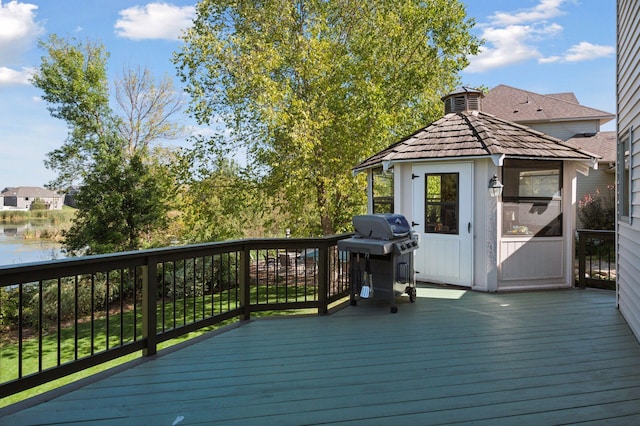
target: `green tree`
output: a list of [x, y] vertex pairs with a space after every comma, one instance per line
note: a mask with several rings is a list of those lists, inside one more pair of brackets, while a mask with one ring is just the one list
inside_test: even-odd
[[300, 234], [329, 234], [348, 228], [353, 213], [361, 211], [365, 195], [362, 178], [352, 177], [351, 168], [360, 161], [442, 114], [440, 97], [458, 84], [457, 73], [467, 65], [466, 55], [477, 53], [479, 41], [469, 33], [474, 21], [466, 17], [464, 6], [458, 1], [377, 0], [367, 1], [274, 0], [263, 2], [235, 2], [224, 0], [203, 0], [198, 5], [196, 21], [184, 37], [185, 45], [175, 56], [174, 61], [191, 97], [190, 111], [201, 124], [214, 124], [221, 119], [230, 136], [211, 140], [221, 149], [230, 151], [246, 149], [249, 165], [256, 168], [270, 194], [278, 197], [279, 205], [292, 221], [292, 227]]
[[83, 252], [96, 253], [137, 249], [150, 240], [148, 233], [162, 227], [165, 222], [172, 192], [169, 165], [155, 153], [152, 144], [159, 139], [175, 137], [181, 129], [170, 119], [180, 108], [180, 101], [167, 78], [156, 83], [147, 70], [128, 71], [115, 85], [115, 99], [118, 110], [114, 111], [110, 106], [110, 93], [106, 67], [108, 55], [100, 44], [71, 41], [53, 35], [39, 45], [47, 52], [31, 82], [43, 91], [43, 96], [53, 117], [67, 121], [69, 133], [64, 145], [47, 154], [46, 166], [59, 174], [49, 187], [67, 187], [77, 181], [81, 182], [77, 201], [78, 212], [70, 230], [65, 235], [64, 246], [71, 253]]
[[85, 252], [89, 254], [133, 250], [140, 248], [144, 243], [146, 235], [156, 229], [162, 229], [167, 223], [167, 200], [171, 186], [170, 178], [157, 167], [153, 167], [137, 152], [125, 162], [121, 155], [104, 153], [94, 167], [86, 174], [84, 184], [77, 195], [77, 206], [78, 210], [74, 224], [65, 234], [65, 247], [74, 252]]
[[181, 214], [184, 225], [183, 238], [189, 242], [200, 242], [217, 241], [229, 239], [272, 236], [279, 234], [283, 235], [287, 225], [282, 223], [284, 219], [263, 192], [261, 182], [243, 173], [238, 163], [223, 156], [201, 138], [194, 138], [195, 149], [184, 151], [181, 163], [190, 166], [182, 171], [189, 171], [183, 177], [185, 190], [181, 193]]
[[40, 198], [35, 198], [33, 202], [32, 202], [30, 206], [30, 210], [46, 210], [47, 208], [47, 206], [45, 202]]

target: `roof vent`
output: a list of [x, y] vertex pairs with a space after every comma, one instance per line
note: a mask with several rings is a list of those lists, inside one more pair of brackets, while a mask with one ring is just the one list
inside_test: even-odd
[[445, 114], [454, 113], [465, 111], [481, 111], [481, 102], [480, 100], [483, 96], [482, 91], [475, 89], [463, 87], [451, 93], [442, 98], [445, 105]]

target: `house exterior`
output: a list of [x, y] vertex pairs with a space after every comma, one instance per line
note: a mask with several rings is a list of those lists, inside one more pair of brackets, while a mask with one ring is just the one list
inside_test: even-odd
[[[446, 116], [364, 161], [354, 168], [356, 172], [367, 172], [369, 177], [369, 212], [375, 211], [378, 198], [386, 195], [375, 193], [376, 180], [393, 178], [393, 212], [405, 215], [420, 237], [420, 248], [416, 253], [416, 278], [421, 281], [453, 284], [483, 291], [494, 291], [572, 287], [575, 219], [575, 181], [578, 172], [587, 173], [589, 168], [597, 164], [596, 156], [536, 130], [500, 118], [480, 110], [481, 91], [463, 89], [444, 98]], [[501, 184], [505, 185], [502, 194], [496, 197], [491, 195]]]
[[577, 181], [576, 196], [577, 200], [583, 200], [587, 194], [593, 194], [597, 190], [603, 191], [609, 187], [615, 187], [615, 166], [617, 159], [616, 149], [617, 139], [616, 131], [606, 131], [593, 134], [578, 134], [566, 141], [570, 145], [582, 150], [590, 152], [599, 156], [598, 163], [598, 168], [590, 170], [588, 175], [579, 175]]
[[62, 196], [55, 192], [41, 187], [10, 187], [4, 189], [0, 194], [3, 200], [2, 208], [6, 210], [12, 209], [19, 210], [29, 210], [33, 202], [38, 199], [43, 201], [47, 209], [52, 210], [61, 210], [63, 203], [63, 196]]
[[68, 187], [64, 195], [64, 199], [63, 204], [70, 207], [77, 208], [77, 196], [80, 190], [79, 187], [75, 186], [71, 186], [69, 187]]
[[[504, 85], [500, 85], [488, 91], [482, 101], [482, 110], [501, 118], [521, 124], [567, 142], [575, 147], [595, 154], [600, 157], [597, 169], [590, 170], [588, 175], [579, 175], [577, 181], [576, 196], [577, 200], [583, 200], [587, 194], [592, 194], [615, 186], [616, 140], [616, 131], [601, 132], [601, 126], [615, 118], [614, 114], [581, 105], [573, 92], [550, 94], [544, 95]], [[578, 228], [582, 225], [578, 222]]]
[[570, 92], [544, 95], [504, 85], [499, 85], [487, 92], [482, 100], [482, 110], [503, 119], [525, 125], [554, 137], [565, 141], [579, 134], [595, 134], [600, 132], [601, 126], [615, 118], [615, 114], [584, 106], [579, 103], [574, 93]]
[[640, 340], [640, 131], [636, 130], [640, 127], [640, 50], [640, 23], [638, 16], [640, 0], [618, 0], [617, 5], [617, 104], [618, 114], [617, 127], [618, 141], [617, 150], [618, 154], [617, 171], [617, 289], [619, 309], [638, 339]]

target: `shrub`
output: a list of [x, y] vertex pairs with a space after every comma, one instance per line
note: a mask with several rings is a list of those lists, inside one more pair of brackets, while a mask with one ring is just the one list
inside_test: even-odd
[[31, 203], [30, 208], [30, 210], [35, 211], [47, 210], [48, 208], [46, 203], [42, 199], [38, 198], [37, 198]]
[[604, 191], [596, 190], [595, 194], [587, 194], [579, 201], [578, 210], [578, 217], [582, 223], [584, 229], [603, 230], [615, 230], [615, 189], [613, 185], [608, 185]]

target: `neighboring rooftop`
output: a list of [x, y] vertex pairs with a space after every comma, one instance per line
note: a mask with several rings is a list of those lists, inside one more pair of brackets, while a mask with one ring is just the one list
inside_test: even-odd
[[498, 85], [487, 93], [482, 100], [482, 111], [510, 121], [521, 123], [530, 123], [564, 121], [597, 120], [602, 125], [614, 119], [615, 114], [580, 105], [575, 95], [571, 92], [544, 95], [504, 85]]
[[54, 191], [53, 191], [40, 187], [21, 186], [23, 187], [8, 187], [4, 189], [0, 193], [1, 196], [5, 197], [9, 196], [26, 197], [35, 197], [48, 198], [63, 197]]
[[616, 149], [617, 137], [615, 131], [608, 131], [606, 132], [599, 132], [595, 134], [578, 134], [564, 142], [568, 145], [582, 150], [586, 150], [601, 157], [599, 160], [600, 163], [616, 163]]

